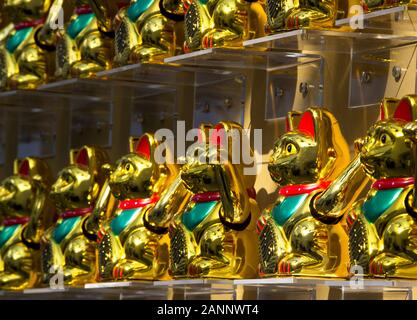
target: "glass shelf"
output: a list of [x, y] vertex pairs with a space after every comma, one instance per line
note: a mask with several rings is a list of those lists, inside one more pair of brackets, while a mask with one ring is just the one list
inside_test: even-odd
[[290, 299], [315, 300], [340, 299], [344, 300], [351, 299], [391, 300], [396, 299], [408, 300], [417, 299], [415, 294], [417, 287], [417, 281], [409, 280], [364, 279], [360, 282], [340, 279], [302, 278], [296, 277], [284, 277], [280, 278], [249, 279], [235, 280], [212, 280], [194, 279], [163, 281], [142, 281], [94, 283], [86, 284], [84, 288], [72, 288], [54, 289], [46, 288], [25, 290], [21, 292], [12, 292], [0, 291], [0, 299], [152, 299], [156, 300], [231, 299], [235, 300], [262, 299], [285, 300]]
[[[233, 49], [217, 48], [211, 48], [165, 59], [166, 63], [178, 64], [183, 67], [215, 68], [231, 70], [244, 74], [253, 85], [252, 89], [265, 90], [265, 119], [267, 120], [285, 117], [289, 110], [303, 110], [311, 105], [322, 106], [322, 70], [323, 62], [321, 56], [287, 52], [279, 52], [275, 50], [254, 48]], [[262, 108], [258, 103], [257, 109]]]

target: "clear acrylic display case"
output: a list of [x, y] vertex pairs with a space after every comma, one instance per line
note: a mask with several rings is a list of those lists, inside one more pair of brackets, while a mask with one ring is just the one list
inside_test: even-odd
[[15, 292], [0, 291], [0, 299], [36, 299], [40, 300], [51, 299], [104, 299], [125, 300], [129, 299], [176, 300], [214, 300], [218, 299], [229, 300], [361, 300], [417, 300], [417, 284], [414, 280], [363, 279], [359, 281], [338, 279], [290, 277], [281, 277], [279, 278], [247, 279], [237, 280], [216, 280], [192, 279], [161, 281], [140, 281], [91, 283], [79, 288], [61, 288], [53, 289], [49, 288], [31, 289]]

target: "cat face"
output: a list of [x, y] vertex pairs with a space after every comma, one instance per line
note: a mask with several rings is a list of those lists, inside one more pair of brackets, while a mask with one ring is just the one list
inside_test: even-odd
[[295, 131], [284, 134], [276, 143], [274, 147], [272, 156], [268, 165], [268, 169], [273, 180], [280, 185], [313, 183], [318, 180], [320, 170], [318, 158], [318, 144], [313, 138], [308, 135]]
[[88, 170], [88, 168], [78, 165], [72, 165], [65, 168], [58, 174], [58, 178], [52, 186], [50, 195], [57, 207], [58, 207], [62, 210], [80, 208], [85, 208], [89, 206], [92, 200], [96, 198], [98, 190], [94, 179]]
[[25, 177], [17, 175], [14, 175], [7, 178], [1, 182], [0, 187], [0, 203], [1, 211], [8, 217], [29, 216], [31, 212], [31, 208], [34, 200], [35, 194], [35, 187], [29, 179]]
[[213, 148], [211, 153], [205, 149], [204, 143], [196, 149], [198, 156], [188, 156], [185, 164], [182, 169], [181, 177], [187, 189], [194, 193], [199, 193], [211, 191], [218, 191], [219, 189], [218, 183], [216, 175], [216, 169], [220, 171], [220, 163], [215, 163], [214, 161], [210, 161], [210, 163], [207, 163], [209, 158], [213, 159], [217, 151]]
[[411, 165], [411, 151], [409, 143], [405, 139], [403, 131], [404, 122], [392, 120], [379, 121], [379, 122], [368, 130], [368, 134], [360, 151], [360, 156], [361, 162], [366, 172], [375, 179], [394, 177], [405, 177], [412, 176], [413, 172]]
[[110, 174], [109, 184], [113, 194], [116, 198], [121, 200], [125, 199], [146, 198], [150, 197], [152, 194], [152, 186], [155, 180], [153, 176], [154, 167], [151, 161], [135, 153], [130, 153], [117, 161], [115, 170]]

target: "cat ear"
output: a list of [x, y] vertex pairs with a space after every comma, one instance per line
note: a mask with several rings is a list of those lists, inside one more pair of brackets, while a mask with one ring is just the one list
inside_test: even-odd
[[384, 98], [381, 102], [380, 107], [379, 120], [385, 120], [391, 118], [400, 100], [395, 98]]
[[302, 114], [302, 115], [298, 128], [299, 131], [308, 135], [315, 139], [315, 124], [314, 120], [313, 115], [310, 111], [307, 111]]
[[78, 152], [76, 156], [75, 163], [81, 165], [88, 167], [89, 167], [89, 163], [90, 161], [88, 152], [87, 148], [83, 147]]
[[397, 106], [393, 115], [393, 118], [397, 120], [401, 120], [407, 122], [411, 122], [415, 118], [414, 115], [413, 109], [415, 108], [416, 104], [414, 98], [411, 96], [404, 96], [399, 102]]
[[227, 138], [224, 126], [222, 126], [224, 125], [220, 123], [216, 125], [215, 125], [213, 129], [211, 130], [210, 143], [211, 144], [217, 146], [223, 146], [227, 143], [226, 138]]
[[301, 112], [295, 111], [289, 111], [286, 118], [286, 132], [292, 131], [296, 129], [298, 127], [302, 114]]
[[151, 144], [149, 138], [149, 136], [145, 134], [146, 135], [141, 136], [136, 146], [135, 151], [137, 154], [148, 160], [151, 160]]
[[30, 176], [30, 166], [29, 161], [28, 159], [24, 159], [19, 165], [18, 170], [18, 174], [26, 177]]
[[208, 140], [207, 138], [209, 134], [209, 130], [213, 127], [211, 126], [213, 125], [205, 123], [201, 123], [198, 130], [198, 142], [202, 143], [204, 142], [208, 142]]

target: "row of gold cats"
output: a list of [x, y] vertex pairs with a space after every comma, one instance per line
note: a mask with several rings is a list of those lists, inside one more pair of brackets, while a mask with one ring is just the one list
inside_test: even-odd
[[417, 299], [417, 94], [417, 3], [406, 0], [322, 0], [310, 1], [270, 0], [0, 0], [0, 299], [60, 298], [209, 299]]

